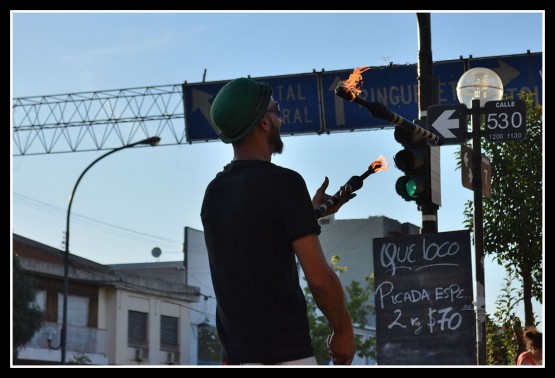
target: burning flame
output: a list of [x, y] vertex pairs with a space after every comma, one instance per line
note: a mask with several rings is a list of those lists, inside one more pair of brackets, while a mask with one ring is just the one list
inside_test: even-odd
[[387, 163], [387, 162], [384, 156], [382, 155], [380, 155], [377, 160], [373, 162], [370, 166], [373, 170], [373, 172], [383, 171], [388, 170]]
[[345, 88], [350, 91], [353, 99], [361, 93], [361, 91], [359, 88], [362, 83], [362, 73], [370, 69], [370, 68], [365, 66], [361, 66], [354, 69], [353, 73], [350, 74], [348, 79], [339, 83]]

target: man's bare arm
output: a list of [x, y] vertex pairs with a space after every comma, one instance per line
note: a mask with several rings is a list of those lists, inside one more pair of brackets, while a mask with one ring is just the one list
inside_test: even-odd
[[342, 287], [338, 277], [326, 260], [317, 235], [313, 234], [299, 238], [293, 242], [294, 249], [302, 268], [309, 287], [316, 303], [327, 319], [332, 329], [332, 334], [328, 343], [333, 364], [351, 364], [355, 353], [352, 322], [346, 306]]

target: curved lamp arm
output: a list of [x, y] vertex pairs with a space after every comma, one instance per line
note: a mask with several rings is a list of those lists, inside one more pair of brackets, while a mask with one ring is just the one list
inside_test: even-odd
[[69, 287], [69, 279], [68, 275], [69, 263], [70, 219], [71, 210], [75, 192], [81, 180], [88, 170], [99, 161], [115, 152], [141, 144], [145, 144], [153, 146], [158, 145], [161, 139], [156, 136], [116, 148], [102, 155], [89, 164], [80, 175], [75, 184], [70, 194], [68, 208], [66, 218], [66, 233], [64, 259], [64, 282], [63, 303], [62, 326], [61, 332], [60, 345], [56, 347], [51, 347], [49, 340], [48, 344], [50, 349], [56, 350], [61, 348], [61, 364], [65, 364], [67, 337], [67, 307]]

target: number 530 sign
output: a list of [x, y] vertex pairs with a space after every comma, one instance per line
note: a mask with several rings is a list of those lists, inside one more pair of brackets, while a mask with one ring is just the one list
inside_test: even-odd
[[484, 107], [486, 117], [485, 128], [482, 135], [492, 142], [504, 142], [525, 140], [526, 136], [526, 103], [522, 100], [511, 100], [507, 101], [490, 101], [486, 103]]

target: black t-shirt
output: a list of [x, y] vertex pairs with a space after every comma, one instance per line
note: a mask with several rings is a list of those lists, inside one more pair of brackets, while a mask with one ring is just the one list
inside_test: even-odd
[[296, 239], [309, 234], [320, 234], [320, 229], [305, 182], [298, 173], [265, 161], [233, 161], [224, 168], [207, 187], [201, 211], [212, 279], [217, 301], [216, 325], [220, 339], [230, 363], [274, 363], [302, 359], [313, 355], [305, 299], [301, 288], [292, 243]]

